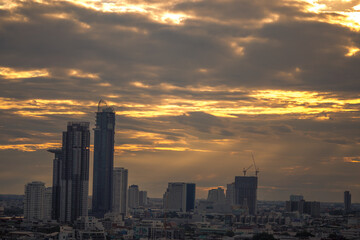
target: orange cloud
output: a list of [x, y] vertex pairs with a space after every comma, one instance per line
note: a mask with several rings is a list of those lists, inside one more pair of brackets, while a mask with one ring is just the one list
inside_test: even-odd
[[13, 68], [5, 67], [0, 67], [0, 76], [5, 79], [18, 79], [27, 78], [42, 77], [46, 77], [50, 76], [49, 72], [45, 69], [38, 69], [23, 71], [17, 70]]
[[354, 156], [352, 157], [343, 157], [343, 161], [345, 162], [356, 163], [360, 163], [360, 156]]

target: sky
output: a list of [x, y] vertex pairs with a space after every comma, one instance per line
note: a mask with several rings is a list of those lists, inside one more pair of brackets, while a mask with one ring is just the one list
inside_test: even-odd
[[[61, 146], [62, 132], [66, 130], [67, 121], [89, 121], [93, 129], [98, 100], [103, 99], [116, 110], [115, 166], [129, 169], [129, 184], [137, 184], [141, 190], [147, 190], [150, 197], [161, 197], [170, 181], [196, 182], [198, 198], [206, 198], [207, 190], [233, 182], [235, 176], [243, 175], [242, 170], [252, 164], [252, 152], [259, 170], [258, 200], [287, 200], [290, 194], [302, 194], [306, 200], [342, 202], [345, 189], [351, 192], [353, 202], [360, 202], [360, 33], [360, 1], [344, 0], [188, 0], [71, 0], [67, 1], [45, 0], [0, 0], [0, 194], [23, 194], [25, 184], [32, 181], [44, 181], [48, 187], [52, 184], [52, 154], [45, 149]], [[92, 189], [92, 168], [90, 170], [90, 194]], [[254, 166], [246, 174], [254, 175]]]

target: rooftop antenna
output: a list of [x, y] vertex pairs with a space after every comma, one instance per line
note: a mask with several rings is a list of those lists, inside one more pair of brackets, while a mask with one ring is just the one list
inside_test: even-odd
[[243, 168], [243, 169], [244, 176], [246, 176], [247, 169], [248, 170], [254, 165], [252, 164], [247, 168]]
[[255, 171], [255, 176], [257, 176], [259, 172], [259, 168], [256, 167], [256, 165], [254, 155], [255, 154], [251, 153], [253, 162], [254, 163]]

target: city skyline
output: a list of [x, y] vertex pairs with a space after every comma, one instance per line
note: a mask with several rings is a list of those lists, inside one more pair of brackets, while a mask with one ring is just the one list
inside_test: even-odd
[[[251, 153], [253, 153], [259, 170], [257, 200], [287, 200], [290, 194], [303, 195], [307, 201], [324, 201], [343, 202], [344, 191], [350, 191], [353, 203], [360, 203], [360, 109], [360, 87], [358, 66], [360, 61], [360, 20], [359, 15], [360, 1], [270, 1], [251, 1], [183, 0], [166, 3], [162, 1], [16, 1], [0, 1], [2, 46], [0, 56], [0, 194], [23, 194], [25, 182], [40, 181], [51, 187], [54, 155], [45, 150], [61, 148], [61, 134], [67, 122], [90, 122], [90, 129], [96, 127], [94, 116], [99, 99], [104, 99], [116, 112], [114, 167], [122, 167], [129, 170], [128, 185], [136, 185], [147, 191], [149, 197], [161, 197], [169, 182], [191, 182], [196, 184], [196, 198], [206, 198], [209, 189], [224, 188], [234, 181], [234, 176], [243, 176], [243, 169], [253, 163]], [[92, 195], [94, 140], [91, 136], [90, 153], [89, 193]], [[253, 175], [256, 169], [252, 168], [247, 173]]]

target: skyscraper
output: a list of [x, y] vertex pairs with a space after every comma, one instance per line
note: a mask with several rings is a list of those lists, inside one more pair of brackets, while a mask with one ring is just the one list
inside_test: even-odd
[[351, 195], [349, 191], [345, 191], [344, 194], [344, 207], [345, 213], [349, 213], [351, 210]]
[[55, 149], [50, 149], [46, 151], [53, 153], [54, 153], [55, 156], [53, 162], [53, 174], [52, 195], [52, 201], [51, 218], [55, 220], [59, 220], [60, 218], [60, 203], [61, 199], [60, 195], [61, 191], [60, 192], [61, 186], [61, 174], [62, 166], [61, 168], [62, 158], [62, 152], [63, 152], [62, 148], [57, 148]]
[[187, 212], [193, 210], [195, 205], [195, 189], [196, 187], [194, 183], [174, 182], [170, 182], [172, 183], [168, 183], [168, 187], [164, 195], [163, 199], [164, 205], [164, 209], [168, 210], [173, 211]]
[[44, 207], [43, 209], [44, 202], [45, 184], [42, 182], [35, 181], [25, 185], [24, 209], [24, 218], [29, 221], [34, 220], [42, 220], [44, 216]]
[[235, 179], [235, 196], [234, 200], [235, 200], [234, 204], [239, 205], [249, 210], [249, 214], [254, 215], [256, 214], [257, 204], [257, 192], [258, 178], [255, 176], [236, 176]]
[[140, 207], [139, 206], [139, 189], [137, 185], [132, 185], [129, 187], [128, 194], [128, 205], [129, 209], [136, 208]]
[[72, 222], [81, 216], [87, 216], [88, 207], [87, 203], [88, 199], [89, 166], [90, 137], [89, 122], [68, 122], [67, 131], [63, 132], [62, 155], [60, 187], [60, 222]]
[[115, 121], [115, 113], [113, 107], [108, 107], [105, 101], [100, 100], [98, 104], [98, 110], [96, 114], [96, 126], [94, 129], [94, 148], [93, 187], [92, 210], [93, 214], [97, 217], [103, 217], [105, 213], [112, 211], [112, 203], [113, 199], [112, 195], [113, 185], [113, 172], [114, 150]]
[[128, 170], [123, 168], [114, 168], [113, 175], [113, 197], [112, 208], [113, 212], [119, 213], [126, 214], [127, 200], [128, 177]]

